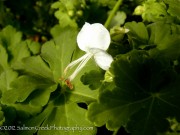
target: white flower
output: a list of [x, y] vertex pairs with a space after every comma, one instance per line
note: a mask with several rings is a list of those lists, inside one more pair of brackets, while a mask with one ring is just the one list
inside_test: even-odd
[[108, 48], [110, 44], [110, 40], [111, 41], [109, 32], [102, 24], [96, 23], [93, 24], [85, 23], [81, 30], [78, 34], [77, 39], [77, 43], [80, 49], [86, 52], [87, 53], [78, 59], [72, 62], [65, 68], [64, 72], [66, 75], [67, 70], [73, 67], [77, 64], [80, 63], [76, 69], [65, 81], [68, 86], [72, 89], [73, 87], [71, 83], [71, 82], [85, 65], [89, 60], [90, 58], [94, 57], [95, 61], [99, 67], [103, 69], [104, 70], [108, 70], [113, 59], [111, 55], [109, 55], [106, 51]]

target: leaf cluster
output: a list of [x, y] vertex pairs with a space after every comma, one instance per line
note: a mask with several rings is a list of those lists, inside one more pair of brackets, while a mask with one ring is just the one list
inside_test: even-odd
[[[54, 39], [47, 42], [40, 48], [40, 44], [29, 40], [22, 41], [22, 33], [17, 31], [9, 25], [0, 32], [0, 77], [1, 104], [2, 108], [0, 120], [4, 125], [13, 124], [20, 127], [24, 125], [30, 127], [39, 127], [52, 126], [65, 128], [69, 127], [71, 129], [61, 130], [55, 130], [44, 131], [36, 129], [27, 131], [22, 129], [23, 130], [16, 133], [19, 134], [26, 134], [32, 135], [33, 133], [42, 134], [79, 134], [79, 130], [82, 130], [83, 127], [92, 127], [91, 131], [83, 131], [83, 133], [92, 134], [96, 133], [96, 129], [85, 117], [86, 109], [79, 107], [77, 103], [83, 103], [87, 104], [96, 100], [96, 95], [97, 91], [93, 92], [90, 90], [80, 82], [80, 76], [86, 71], [94, 68], [93, 63], [83, 70], [75, 82], [75, 90], [70, 90], [60, 78], [64, 76], [63, 71], [64, 69], [70, 61], [82, 55], [79, 51], [76, 45], [76, 40], [77, 30], [70, 27], [63, 28], [59, 27], [59, 34], [52, 29], [52, 35], [54, 35]], [[65, 51], [68, 47], [69, 51]], [[68, 36], [69, 40], [66, 40]], [[68, 132], [65, 130], [71, 130]]]
[[[179, 122], [180, 105], [179, 80], [180, 75], [179, 68], [180, 48], [179, 43], [180, 39], [179, 32], [179, 25], [170, 23], [163, 22], [157, 22], [146, 25], [141, 22], [127, 22], [124, 26], [130, 30], [127, 34], [127, 38], [131, 48], [130, 50], [124, 53], [116, 55], [115, 59], [111, 66], [110, 70], [105, 75], [105, 79], [102, 83], [100, 88], [97, 102], [91, 103], [88, 107], [88, 117], [95, 125], [99, 127], [105, 124], [107, 129], [118, 132], [118, 131], [122, 126], [133, 135], [155, 135], [161, 132], [172, 131], [169, 119], [175, 119]], [[108, 75], [108, 78], [114, 78], [107, 82], [106, 75]]]
[[148, 0], [146, 1], [144, 0], [142, 3], [135, 8], [134, 13], [136, 15], [141, 15], [143, 20], [144, 21], [151, 22], [155, 22], [161, 20], [169, 22], [174, 22], [179, 23], [180, 19], [179, 12], [180, 14], [180, 11], [178, 7], [179, 3], [179, 1], [177, 0]]

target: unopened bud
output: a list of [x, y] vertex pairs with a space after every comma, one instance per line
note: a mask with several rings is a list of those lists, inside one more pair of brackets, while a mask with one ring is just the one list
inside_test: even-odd
[[73, 10], [69, 10], [68, 13], [69, 16], [72, 17], [74, 16], [74, 11]]
[[135, 9], [133, 14], [136, 15], [142, 15], [144, 13], [145, 9], [145, 7], [143, 6], [137, 6]]

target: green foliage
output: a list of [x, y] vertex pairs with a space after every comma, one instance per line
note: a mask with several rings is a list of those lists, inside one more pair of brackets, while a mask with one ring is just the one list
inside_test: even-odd
[[[77, 25], [76, 21], [78, 21], [79, 17], [81, 17], [83, 15], [83, 11], [82, 11], [85, 6], [85, 1], [83, 0], [60, 0], [62, 1], [58, 1], [54, 3], [53, 3], [51, 7], [55, 9], [59, 9], [55, 12], [55, 17], [58, 19], [61, 26], [62, 27], [69, 26], [73, 27], [77, 27]], [[64, 23], [65, 22], [67, 23]]]
[[0, 126], [2, 126], [4, 121], [5, 121], [4, 114], [1, 110], [3, 109], [1, 107], [0, 110]]
[[[31, 119], [25, 122], [26, 126], [28, 127], [34, 126], [41, 127], [45, 127], [48, 129], [49, 127], [49, 130], [39, 130], [37, 134], [40, 135], [59, 134], [67, 135], [71, 135], [87, 134], [92, 135], [90, 134], [95, 134], [96, 131], [92, 124], [87, 120], [85, 118], [85, 114], [86, 110], [78, 107], [77, 104], [73, 103], [66, 103], [66, 97], [63, 95], [58, 95], [55, 99], [55, 101], [49, 103], [42, 113]], [[24, 131], [19, 133], [19, 135], [31, 135], [37, 131], [35, 130], [31, 130], [29, 131]], [[91, 130], [87, 130], [83, 131], [84, 130], [79, 128], [86, 127], [86, 126], [92, 128]], [[59, 127], [59, 131], [58, 129]]]
[[[4, 46], [1, 46], [2, 72], [0, 76], [0, 88], [2, 95], [1, 99], [1, 103], [5, 106], [9, 106], [15, 108], [20, 119], [29, 126], [33, 127], [34, 126], [42, 127], [48, 124], [53, 126], [60, 127], [62, 126], [67, 127], [76, 127], [76, 134], [83, 130], [82, 127], [92, 127], [90, 133], [94, 134], [96, 131], [95, 127], [85, 119], [85, 114], [86, 110], [81, 108], [77, 104], [77, 102], [88, 103], [96, 100], [96, 93], [98, 92], [93, 92], [90, 90], [80, 82], [80, 78], [83, 72], [87, 71], [94, 68], [93, 64], [91, 63], [87, 70], [87, 68], [80, 74], [77, 80], [73, 82], [75, 84], [74, 92], [70, 90], [60, 78], [64, 76], [63, 71], [64, 69], [70, 61], [82, 55], [79, 51], [76, 46], [75, 38], [77, 34], [76, 29], [68, 27], [62, 29], [58, 32], [55, 30], [51, 32], [60, 34], [52, 34], [55, 36], [54, 40], [49, 41], [42, 46], [40, 55], [34, 56], [39, 53], [39, 45], [34, 42], [26, 41], [21, 41], [21, 37], [15, 35], [20, 35], [20, 33], [16, 32], [13, 28], [8, 26], [1, 33], [2, 35], [1, 42]], [[53, 134], [66, 133], [64, 130], [52, 130]], [[38, 134], [49, 134], [49, 132], [45, 132], [39, 131]], [[15, 46], [21, 46], [16, 50], [12, 49]], [[68, 52], [62, 51], [66, 49], [64, 48], [69, 48]], [[6, 34], [13, 31], [14, 32], [12, 35]], [[8, 64], [10, 64], [14, 70], [18, 71], [13, 71]], [[47, 117], [44, 117], [44, 113], [48, 113]], [[57, 114], [57, 118], [50, 118]], [[19, 132], [18, 134], [27, 134], [28, 132], [23, 133]], [[8, 60], [10, 54], [12, 54], [10, 60]], [[29, 134], [30, 134], [37, 131], [30, 131]], [[24, 53], [17, 53], [17, 51], [21, 51]], [[36, 115], [39, 114], [37, 117], [30, 118]], [[38, 118], [39, 124], [36, 123]], [[7, 52], [4, 47], [5, 46], [7, 48]], [[20, 74], [16, 73], [20, 70]], [[66, 114], [62, 113], [64, 112], [69, 112]], [[66, 40], [68, 36], [69, 40]], [[83, 135], [86, 131], [83, 131]], [[23, 50], [18, 50], [19, 49], [25, 49]], [[85, 94], [82, 92], [86, 91]], [[55, 95], [52, 93], [56, 93]], [[56, 112], [55, 110], [59, 110]], [[70, 133], [73, 134], [74, 132]]]
[[150, 135], [154, 134], [154, 135], [158, 132], [162, 132], [166, 131], [169, 125], [168, 124], [167, 117], [175, 117], [179, 120], [180, 107], [179, 102], [180, 96], [178, 93], [179, 89], [180, 89], [178, 85], [179, 81], [179, 75], [176, 74], [173, 68], [167, 60], [162, 58], [159, 60], [152, 58], [143, 52], [141, 51], [133, 51], [125, 55], [118, 57], [116, 61], [114, 61], [110, 70], [110, 71], [114, 76], [115, 87], [108, 87], [109, 83], [104, 83], [101, 88], [99, 95], [99, 99], [97, 103], [93, 103], [89, 105], [88, 118], [97, 126], [101, 126], [105, 124], [109, 130], [116, 130], [123, 126], [127, 127], [127, 130], [134, 135], [143, 135], [145, 134]]
[[121, 11], [117, 12], [116, 14], [111, 21], [110, 26], [110, 27], [123, 25], [125, 21], [126, 17], [126, 16], [125, 12], [121, 12], [123, 11], [119, 12]]
[[[130, 22], [132, 23], [126, 23], [125, 27], [126, 26], [129, 30], [130, 28], [130, 32], [128, 32], [129, 40], [133, 47], [133, 48], [147, 50], [155, 48], [162, 51], [160, 52], [165, 55], [168, 55], [169, 58], [176, 59], [179, 57], [180, 52], [179, 52], [180, 50], [178, 42], [180, 39], [179, 32], [177, 31], [173, 31], [173, 28], [174, 26], [178, 28], [179, 26], [180, 25], [170, 24], [159, 22], [148, 25], [147, 29], [143, 23]], [[141, 31], [138, 30], [141, 29]]]
[[179, 22], [179, 15], [180, 11], [178, 7], [179, 7], [180, 2], [177, 0], [167, 0], [163, 1], [153, 0], [149, 0], [145, 1], [140, 5], [136, 7], [134, 11], [134, 15], [141, 15], [144, 21], [152, 22], [161, 21], [165, 21], [170, 22], [174, 21], [175, 22]]
[[112, 9], [115, 5], [116, 4], [116, 0], [90, 0], [93, 2], [98, 2], [96, 3], [103, 6], [107, 6]]
[[84, 85], [90, 84], [89, 87], [89, 88], [93, 90], [99, 88], [102, 82], [101, 82], [104, 78], [103, 73], [100, 73], [102, 72], [95, 70], [90, 71], [89, 73], [85, 73], [81, 78], [81, 82], [82, 81]]
[[169, 5], [168, 12], [168, 14], [169, 12], [172, 16], [177, 17], [178, 20], [180, 20], [180, 10], [178, 4], [179, 6], [180, 2], [177, 0], [165, 0], [165, 3]]
[[151, 0], [147, 0], [149, 1], [145, 1], [145, 2], [142, 6], [138, 6], [135, 10], [134, 14], [135, 14], [139, 15], [138, 14], [142, 15], [143, 20], [146, 21], [154, 22], [158, 20], [164, 20], [167, 15], [166, 9], [166, 5], [162, 2], [158, 2]]
[[145, 23], [139, 22], [140, 23], [133, 22], [129, 22], [125, 24], [125, 27], [129, 29], [130, 31], [128, 33], [130, 45], [131, 43], [133, 47], [134, 48], [138, 49], [139, 46], [143, 46], [148, 44], [148, 39], [149, 37], [148, 32], [144, 24]]

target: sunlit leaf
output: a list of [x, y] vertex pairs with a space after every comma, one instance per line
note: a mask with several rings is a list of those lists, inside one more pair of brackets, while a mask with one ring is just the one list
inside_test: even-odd
[[[60, 95], [62, 96], [57, 96], [56, 100], [48, 104], [48, 105], [44, 110], [42, 113], [31, 119], [26, 121], [25, 124], [28, 127], [34, 126], [48, 129], [46, 130], [42, 130], [36, 131], [38, 130], [21, 131], [20, 130], [19, 135], [31, 135], [37, 131], [37, 134], [40, 135], [58, 134], [69, 135], [76, 135], [83, 134], [92, 135], [96, 133], [96, 129], [89, 121], [85, 119], [85, 114], [86, 110], [79, 107], [75, 104], [66, 102], [66, 98], [65, 95]], [[83, 128], [87, 128], [86, 127], [90, 129], [84, 129], [83, 131]]]
[[128, 36], [129, 34], [129, 40], [131, 44], [132, 44], [134, 48], [137, 48], [141, 45], [146, 45], [148, 43], [149, 35], [145, 25], [143, 24], [145, 23], [139, 22], [140, 23], [133, 22], [129, 22], [125, 24], [125, 26], [128, 30], [129, 28]]
[[161, 2], [158, 2], [154, 0], [146, 0], [148, 1], [144, 1], [144, 3], [136, 8], [134, 13], [138, 15], [138, 14], [142, 15], [142, 17], [144, 21], [153, 22], [164, 20], [165, 20], [165, 19], [168, 15], [166, 11], [166, 7], [165, 3]]
[[[42, 78], [38, 78], [27, 76], [21, 76], [15, 80], [11, 85], [11, 89], [8, 90], [4, 92], [2, 99], [2, 103], [5, 104], [9, 104], [17, 102], [22, 102], [26, 100], [26, 99], [33, 91], [38, 90], [45, 91], [49, 89], [53, 84], [53, 83], [47, 80], [43, 80]], [[50, 92], [48, 93], [46, 93], [49, 98], [50, 95]], [[46, 102], [50, 99], [48, 98], [47, 98], [45, 102]], [[53, 91], [55, 90], [54, 88]], [[44, 105], [43, 103], [42, 105]]]
[[13, 71], [11, 69], [4, 71], [0, 76], [0, 89], [3, 93], [4, 92], [10, 89], [11, 87], [11, 83], [18, 77], [18, 73], [14, 71]]
[[12, 51], [12, 48], [18, 44], [19, 43], [20, 43], [22, 37], [22, 33], [21, 32], [17, 32], [16, 29], [9, 25], [10, 26], [5, 27], [0, 33], [0, 44], [1, 44], [10, 51]]
[[8, 55], [6, 51], [2, 45], [0, 43], [0, 74], [2, 72], [9, 67], [8, 62]]
[[39, 55], [37, 56], [28, 57], [23, 59], [22, 60], [22, 64], [16, 65], [14, 68], [17, 70], [23, 70], [28, 73], [30, 74], [44, 78], [46, 78], [52, 81], [54, 80], [53, 77], [52, 72], [49, 68], [47, 64], [47, 62], [46, 64], [44, 60], [43, 62], [43, 60]]
[[76, 29], [75, 29], [68, 27], [64, 29], [62, 29], [59, 31], [59, 35], [53, 40], [48, 42], [43, 45], [41, 53], [42, 58], [49, 64], [51, 69], [53, 73], [54, 79], [57, 83], [58, 82], [61, 76], [62, 78], [63, 74], [65, 68], [72, 59], [72, 56], [76, 48], [76, 33], [77, 35]]
[[39, 54], [40, 52], [41, 47], [39, 43], [38, 42], [34, 42], [30, 40], [27, 40], [26, 43], [28, 46], [28, 47], [33, 55]]
[[166, 2], [169, 6], [168, 9], [168, 13], [172, 14], [170, 15], [177, 17], [180, 21], [180, 10], [178, 5], [180, 5], [180, 1], [178, 0], [165, 0], [165, 4]]
[[178, 33], [178, 31], [174, 31], [174, 29], [172, 34], [172, 29], [175, 25], [173, 27], [169, 24], [166, 24], [161, 22], [159, 23], [155, 23], [151, 25], [148, 26], [148, 30], [149, 30], [151, 34], [150, 37], [149, 44], [153, 44], [157, 46], [157, 49], [161, 50], [163, 54], [167, 55], [167, 57], [172, 58], [173, 58], [173, 59], [178, 57], [180, 53], [180, 47], [178, 43], [180, 41], [180, 37]]

